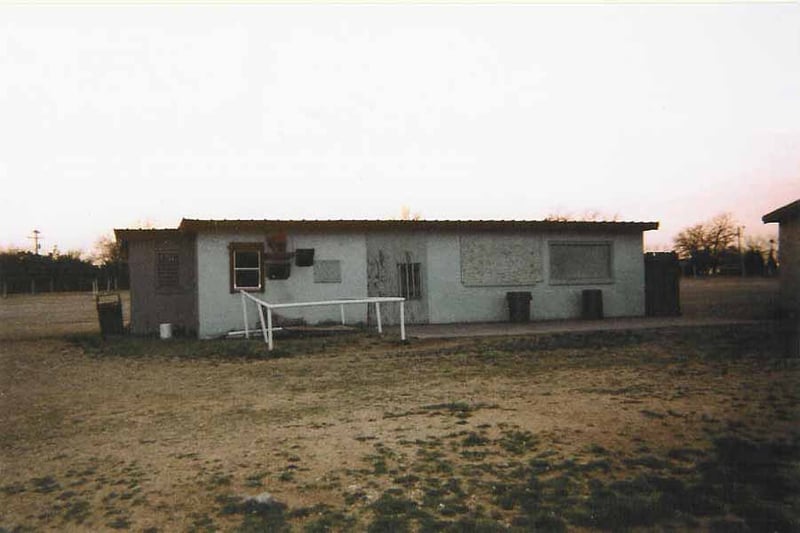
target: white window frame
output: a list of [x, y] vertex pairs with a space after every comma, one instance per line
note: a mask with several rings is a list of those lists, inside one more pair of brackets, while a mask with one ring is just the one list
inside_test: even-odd
[[[257, 243], [253, 242], [241, 243], [234, 242], [229, 245], [230, 279], [230, 286], [231, 294], [240, 291], [263, 292], [264, 288], [264, 247], [263, 243]], [[236, 282], [237, 277], [236, 273], [246, 271], [258, 271], [258, 286], [238, 286]], [[247, 253], [257, 253], [258, 267], [237, 267], [236, 262], [238, 253]]]

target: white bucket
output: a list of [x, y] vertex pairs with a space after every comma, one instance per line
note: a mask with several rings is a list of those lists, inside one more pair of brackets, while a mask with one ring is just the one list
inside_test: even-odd
[[160, 338], [163, 339], [168, 339], [172, 338], [172, 324], [170, 323], [162, 323], [164, 324], [160, 324]]

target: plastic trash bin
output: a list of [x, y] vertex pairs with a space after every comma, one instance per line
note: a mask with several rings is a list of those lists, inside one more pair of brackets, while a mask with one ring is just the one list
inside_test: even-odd
[[530, 303], [532, 299], [531, 293], [522, 291], [523, 292], [507, 292], [506, 297], [509, 308], [509, 322], [524, 323], [530, 321]]
[[109, 294], [105, 295], [97, 295], [96, 300], [96, 306], [100, 325], [101, 335], [119, 335], [124, 333], [123, 325], [122, 308], [121, 299], [119, 294]]
[[582, 291], [582, 309], [581, 318], [589, 320], [597, 320], [603, 318], [603, 307], [602, 290], [598, 289], [586, 289]]

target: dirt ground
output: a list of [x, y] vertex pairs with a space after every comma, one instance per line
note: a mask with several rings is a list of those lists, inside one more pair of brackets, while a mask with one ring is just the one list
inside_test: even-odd
[[[79, 335], [65, 337], [50, 300], [19, 297], [22, 301], [3, 301], [0, 337], [0, 530], [272, 531], [305, 530], [437, 531], [703, 529], [718, 531], [796, 531], [800, 525], [800, 366], [778, 356], [775, 328], [769, 325], [509, 338], [413, 341], [406, 344], [367, 333], [319, 339], [284, 339], [270, 356], [259, 342], [97, 338], [84, 314], [72, 312]], [[47, 324], [26, 322], [41, 309], [49, 309]], [[255, 502], [241, 499], [266, 492], [272, 496]]]

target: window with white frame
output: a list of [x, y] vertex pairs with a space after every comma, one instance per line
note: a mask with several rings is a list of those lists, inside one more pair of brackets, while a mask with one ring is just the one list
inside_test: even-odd
[[231, 243], [229, 247], [230, 253], [230, 288], [231, 292], [235, 292], [239, 290], [254, 291], [263, 291], [264, 285], [263, 257], [264, 247], [263, 243]]

